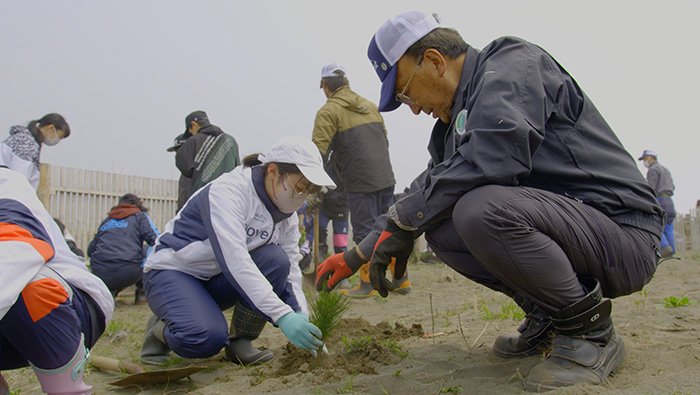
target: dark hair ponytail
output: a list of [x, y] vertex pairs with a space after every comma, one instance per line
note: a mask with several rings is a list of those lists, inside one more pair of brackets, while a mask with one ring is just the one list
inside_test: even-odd
[[[266, 172], [268, 167], [270, 163], [275, 163], [282, 174], [301, 174], [301, 172], [295, 164], [275, 162], [268, 162], [263, 165], [263, 171]], [[244, 167], [252, 167], [263, 164], [259, 157], [260, 153], [254, 153], [247, 156], [243, 158], [242, 163]]]
[[64, 117], [59, 114], [55, 113], [50, 113], [38, 120], [33, 120], [28, 123], [27, 127], [39, 143], [42, 143], [44, 138], [40, 132], [38, 128], [50, 125], [54, 125], [55, 128], [63, 131], [64, 133], [63, 138], [67, 138], [70, 134], [70, 128]]
[[242, 163], [244, 167], [254, 167], [254, 166], [262, 164], [262, 163], [259, 158], [260, 154], [256, 153], [254, 153], [246, 156], [242, 159]]

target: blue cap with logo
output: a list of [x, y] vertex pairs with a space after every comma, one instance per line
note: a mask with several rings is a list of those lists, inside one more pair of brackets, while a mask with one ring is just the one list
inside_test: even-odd
[[401, 103], [395, 99], [395, 86], [397, 70], [396, 64], [409, 47], [429, 33], [440, 26], [436, 14], [429, 15], [419, 12], [413, 11], [400, 14], [382, 24], [370, 41], [368, 52], [368, 57], [382, 83], [380, 100], [378, 106], [379, 111], [385, 112], [392, 111], [399, 107]]

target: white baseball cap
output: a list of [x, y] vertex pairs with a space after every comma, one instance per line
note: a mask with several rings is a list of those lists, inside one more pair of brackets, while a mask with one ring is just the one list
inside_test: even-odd
[[656, 158], [658, 157], [657, 153], [653, 150], [647, 149], [648, 150], [644, 150], [642, 154], [638, 159], [638, 160], [642, 160], [647, 156], [652, 156]]
[[268, 163], [272, 162], [293, 164], [297, 166], [306, 179], [313, 184], [320, 186], [324, 186], [330, 189], [335, 189], [336, 185], [324, 170], [321, 155], [316, 145], [310, 139], [296, 135], [291, 135], [282, 138], [275, 143], [266, 154], [260, 158], [262, 163]]
[[346, 78], [347, 76], [347, 72], [344, 67], [337, 65], [334, 61], [323, 66], [321, 73], [321, 78], [330, 77], [335, 77], [339, 76], [334, 72], [338, 71], [342, 71], [345, 75]]
[[395, 83], [397, 71], [396, 63], [412, 45], [429, 33], [440, 26], [436, 14], [429, 15], [419, 12], [413, 11], [400, 14], [382, 24], [370, 41], [368, 52], [368, 57], [382, 83], [380, 99], [378, 107], [379, 111], [385, 112], [392, 111], [402, 104], [395, 99]]

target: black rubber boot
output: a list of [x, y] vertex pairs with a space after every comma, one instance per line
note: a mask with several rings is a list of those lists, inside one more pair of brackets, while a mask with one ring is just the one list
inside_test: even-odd
[[663, 258], [667, 258], [673, 256], [673, 249], [670, 245], [666, 245], [666, 246], [660, 248], [661, 257]]
[[611, 372], [615, 372], [622, 364], [626, 356], [626, 350], [620, 335], [615, 332], [610, 314], [612, 307], [610, 300], [603, 301], [600, 285], [596, 279], [583, 284], [586, 290], [593, 289], [584, 298], [554, 314], [552, 322], [556, 332], [552, 348], [546, 359], [530, 371], [525, 384], [526, 390], [534, 392], [542, 392], [576, 384], [602, 384]]
[[525, 319], [518, 329], [520, 335], [502, 335], [497, 337], [492, 347], [493, 353], [499, 357], [508, 359], [515, 358], [522, 358], [546, 352], [550, 349], [554, 335], [554, 331], [549, 314], [543, 309], [533, 302], [515, 293], [510, 295], [518, 305], [522, 308], [526, 315]]
[[258, 350], [253, 346], [252, 341], [258, 338], [263, 329], [267, 321], [254, 311], [249, 308], [238, 301], [235, 306], [229, 332], [229, 339], [230, 343], [225, 349], [226, 358], [240, 365], [252, 365], [270, 361], [273, 357], [273, 353], [269, 350]]
[[170, 349], [167, 345], [163, 335], [163, 331], [165, 328], [165, 322], [157, 318], [157, 316], [153, 315], [148, 322], [144, 341], [142, 346], [141, 359], [144, 363], [158, 365], [165, 363], [170, 359], [169, 353]]
[[145, 292], [143, 289], [142, 281], [140, 281], [135, 284], [135, 299], [134, 304], [139, 305], [146, 304], [147, 300]]
[[319, 250], [318, 255], [319, 259], [319, 263], [323, 262], [327, 259], [329, 255], [328, 251], [329, 251], [328, 245], [324, 243], [320, 243], [319, 246]]

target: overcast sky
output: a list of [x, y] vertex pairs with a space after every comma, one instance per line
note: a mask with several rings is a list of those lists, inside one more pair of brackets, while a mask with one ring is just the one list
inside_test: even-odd
[[[41, 162], [64, 166], [170, 179], [179, 178], [172, 153], [165, 152], [175, 136], [184, 131], [184, 117], [193, 110], [206, 110], [212, 122], [238, 139], [241, 155], [266, 151], [275, 140], [287, 134], [311, 135], [315, 113], [326, 100], [318, 86], [322, 64], [334, 61], [347, 68], [352, 90], [377, 103], [381, 84], [365, 56], [368, 42], [381, 23], [397, 14], [411, 10], [439, 13], [445, 26], [457, 28], [468, 43], [480, 49], [499, 36], [516, 35], [544, 47], [575, 77], [635, 158], [646, 148], [657, 150], [660, 162], [672, 171], [676, 187], [676, 209], [686, 214], [700, 198], [699, 128], [695, 115], [700, 112], [699, 1], [524, 1], [245, 1], [150, 1], [146, 0], [94, 1], [2, 1], [0, 5], [0, 140], [6, 138], [10, 125], [23, 124], [53, 111], [63, 114], [71, 125], [72, 135], [55, 147], [43, 147]], [[396, 191], [401, 191], [428, 163], [426, 147], [433, 121], [429, 116], [415, 116], [404, 106], [384, 115], [389, 134], [391, 159], [397, 179]]]

